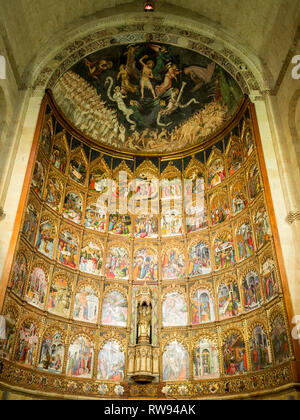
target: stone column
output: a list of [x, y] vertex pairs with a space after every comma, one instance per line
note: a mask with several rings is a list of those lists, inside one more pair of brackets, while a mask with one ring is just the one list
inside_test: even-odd
[[[32, 93], [28, 91], [20, 97], [21, 109], [19, 115], [20, 120], [15, 123], [20, 125], [15, 135], [14, 141], [11, 147], [9, 158], [4, 170], [5, 176], [1, 185], [1, 196], [2, 198], [1, 205], [3, 212], [7, 217], [0, 219], [0, 229], [1, 233], [0, 240], [0, 278], [1, 278], [4, 265], [17, 213], [18, 207], [28, 163], [41, 104], [42, 99], [42, 95], [32, 97], [28, 100], [25, 98]], [[22, 116], [24, 112], [24, 119]]]
[[300, 240], [300, 170], [292, 154], [293, 147], [290, 143], [289, 133], [284, 132], [281, 122], [281, 118], [276, 97], [267, 95], [264, 99], [254, 101], [260, 133], [263, 151], [271, 192], [279, 236], [291, 299], [292, 311], [294, 315], [300, 315]]

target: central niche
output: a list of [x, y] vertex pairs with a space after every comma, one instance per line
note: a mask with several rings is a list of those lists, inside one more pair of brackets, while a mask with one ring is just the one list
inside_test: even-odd
[[[54, 88], [54, 97], [64, 114], [81, 132], [102, 144], [118, 149], [134, 152], [139, 151], [157, 153], [180, 150], [199, 144], [206, 138], [213, 135], [226, 124], [238, 108], [243, 98], [243, 94], [237, 82], [220, 66], [206, 57], [195, 52], [175, 46], [163, 44], [144, 43], [135, 45], [113, 46], [94, 53], [80, 61], [62, 76]], [[83, 179], [85, 173], [73, 172], [73, 178]]]

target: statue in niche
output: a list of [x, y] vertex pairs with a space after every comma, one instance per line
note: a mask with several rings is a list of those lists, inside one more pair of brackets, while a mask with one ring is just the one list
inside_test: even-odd
[[151, 329], [152, 311], [151, 304], [147, 305], [147, 303], [143, 303], [143, 304], [138, 306], [138, 343], [144, 343], [151, 344]]

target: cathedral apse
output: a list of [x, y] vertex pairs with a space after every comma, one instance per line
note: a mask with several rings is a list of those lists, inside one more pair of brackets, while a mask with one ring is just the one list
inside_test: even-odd
[[17, 237], [2, 312], [6, 320], [6, 339], [0, 341], [0, 381], [9, 385], [42, 393], [97, 398], [209, 398], [248, 395], [267, 390], [273, 390], [292, 382], [293, 348], [274, 233], [275, 226], [263, 163], [253, 107], [236, 82], [224, 69], [204, 56], [174, 46], [158, 44], [139, 44], [105, 49], [81, 60], [59, 79], [52, 93], [48, 92], [43, 101], [33, 156], [26, 201], [20, 204], [21, 223]]

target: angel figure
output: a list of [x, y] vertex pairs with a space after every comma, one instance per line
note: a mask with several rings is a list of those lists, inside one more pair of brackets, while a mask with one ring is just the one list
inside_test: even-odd
[[174, 78], [177, 82], [178, 81], [177, 77], [180, 73], [176, 64], [169, 63], [166, 67], [166, 72], [164, 80], [162, 84], [158, 86], [156, 86], [156, 91], [158, 95], [162, 95], [170, 89], [172, 88], [172, 82]]
[[141, 71], [137, 68], [136, 63], [136, 59], [135, 52], [138, 47], [139, 46], [137, 46], [132, 45], [128, 47], [128, 51], [123, 55], [127, 56], [126, 68], [129, 75], [129, 76], [139, 80], [141, 76]]
[[188, 107], [192, 104], [199, 104], [199, 102], [194, 98], [193, 98], [185, 104], [181, 104], [180, 102], [187, 82], [183, 82], [182, 85], [180, 92], [178, 88], [172, 89], [171, 88], [167, 94], [170, 97], [168, 105], [158, 113], [157, 121], [157, 125], [166, 127], [172, 124], [171, 122], [170, 122], [166, 124], [162, 122], [161, 121], [161, 117], [164, 116], [170, 115], [174, 112], [179, 108], [184, 109]]
[[129, 74], [128, 69], [125, 65], [122, 64], [120, 67], [118, 77], [117, 75], [117, 79], [118, 81], [121, 77], [121, 84], [122, 92], [123, 94], [132, 93], [136, 93], [138, 89], [138, 87], [130, 82], [130, 78]]
[[86, 66], [89, 70], [90, 75], [95, 79], [97, 80], [100, 78], [98, 77], [103, 71], [111, 69], [113, 66], [113, 65], [112, 61], [102, 60], [92, 61], [94, 62], [89, 61], [86, 57], [84, 61]]
[[157, 57], [156, 64], [153, 70], [154, 77], [157, 78], [165, 67], [166, 65], [171, 59], [170, 55], [166, 46], [156, 45], [150, 44], [149, 47], [154, 51], [157, 53]]
[[215, 63], [213, 62], [207, 66], [207, 68], [196, 66], [190, 66], [186, 68], [185, 67], [184, 73], [189, 76], [190, 76], [192, 80], [195, 84], [194, 89], [193, 87], [192, 92], [195, 92], [199, 90], [205, 84], [209, 83], [211, 80], [215, 71]]
[[139, 60], [139, 61], [142, 66], [143, 66], [142, 75], [140, 83], [141, 89], [141, 95], [142, 99], [144, 99], [144, 95], [145, 89], [146, 88], [150, 90], [154, 98], [155, 99], [156, 99], [156, 95], [150, 79], [153, 79], [153, 68], [155, 64], [152, 60], [149, 60], [145, 63], [143, 60], [149, 57], [146, 55]]
[[113, 95], [111, 95], [111, 90], [113, 85], [113, 81], [112, 77], [108, 77], [106, 80], [105, 84], [109, 85], [107, 93], [108, 98], [113, 102], [116, 102], [119, 110], [123, 113], [126, 118], [126, 119], [131, 125], [131, 130], [135, 130], [136, 126], [136, 122], [131, 119], [131, 116], [135, 113], [134, 109], [128, 108], [124, 100], [127, 96], [123, 94], [122, 93], [120, 86], [115, 86]]

